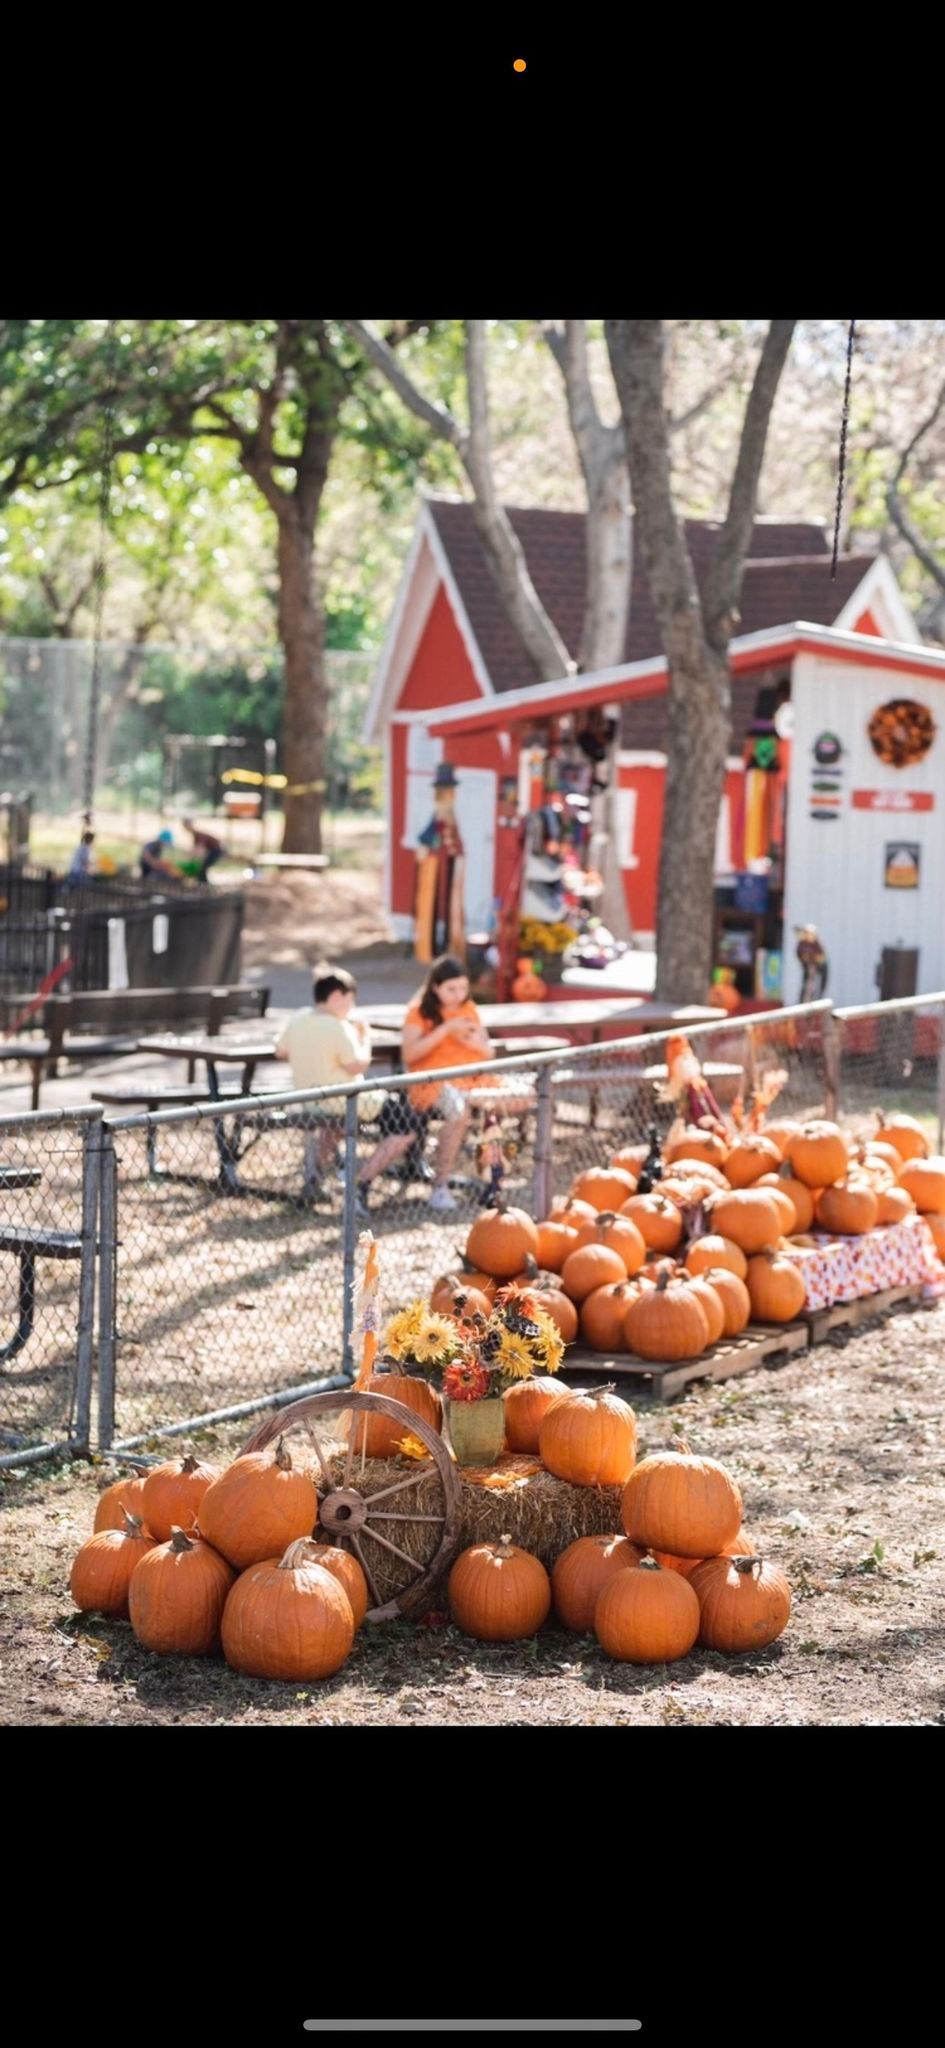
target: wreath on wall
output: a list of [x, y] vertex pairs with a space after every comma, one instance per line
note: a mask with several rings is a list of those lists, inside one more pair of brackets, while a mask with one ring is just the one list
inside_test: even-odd
[[902, 767], [923, 759], [931, 747], [936, 733], [935, 721], [927, 707], [913, 700], [895, 699], [878, 708], [869, 722], [868, 733], [874, 751], [880, 760], [887, 765]]

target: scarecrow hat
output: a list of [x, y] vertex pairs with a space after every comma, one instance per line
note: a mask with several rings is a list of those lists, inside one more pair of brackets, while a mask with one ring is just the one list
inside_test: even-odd
[[434, 778], [434, 788], [454, 788], [458, 786], [458, 780], [454, 767], [448, 763], [441, 763], [436, 770]]

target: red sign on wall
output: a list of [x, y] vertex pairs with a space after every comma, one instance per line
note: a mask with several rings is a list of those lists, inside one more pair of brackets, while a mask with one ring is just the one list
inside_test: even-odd
[[934, 809], [934, 794], [930, 792], [916, 792], [889, 790], [861, 790], [853, 790], [852, 803], [854, 808], [885, 812], [904, 812], [927, 811]]

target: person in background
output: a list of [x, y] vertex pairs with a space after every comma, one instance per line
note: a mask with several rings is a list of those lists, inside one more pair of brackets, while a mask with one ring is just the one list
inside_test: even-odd
[[92, 869], [92, 848], [94, 844], [95, 834], [91, 829], [85, 829], [82, 834], [81, 839], [72, 856], [66, 879], [70, 886], [79, 887], [88, 880]]
[[142, 877], [146, 879], [153, 876], [162, 876], [175, 879], [179, 879], [179, 871], [168, 856], [168, 850], [173, 844], [173, 836], [170, 830], [165, 828], [152, 840], [143, 845], [139, 858], [139, 866]]
[[197, 866], [196, 879], [205, 883], [211, 867], [224, 856], [225, 850], [220, 841], [213, 835], [197, 828], [191, 818], [185, 817], [182, 822], [184, 827], [192, 837]]
[[[445, 954], [431, 964], [425, 982], [406, 1014], [403, 1033], [404, 1068], [417, 1073], [487, 1061], [495, 1054], [469, 994], [469, 979], [462, 960]], [[429, 1197], [432, 1209], [449, 1212], [457, 1207], [448, 1181], [470, 1123], [467, 1092], [476, 1086], [472, 1075], [450, 1084], [428, 1080], [404, 1094], [388, 1093], [379, 1119], [380, 1143], [359, 1174], [360, 1217], [366, 1213], [366, 1184], [425, 1137], [433, 1109], [440, 1109], [443, 1119], [435, 1161], [435, 1180]]]
[[[371, 1030], [365, 1021], [353, 1015], [357, 994], [357, 982], [345, 969], [324, 965], [316, 969], [313, 984], [313, 1007], [296, 1013], [285, 1026], [276, 1046], [276, 1058], [290, 1062], [294, 1087], [305, 1089], [350, 1082], [362, 1076], [371, 1063]], [[305, 1138], [305, 1191], [310, 1195], [319, 1189], [325, 1166], [336, 1157], [337, 1147], [344, 1134], [344, 1103], [341, 1097], [336, 1103], [328, 1100], [319, 1105], [320, 1125]], [[375, 1093], [367, 1093], [359, 1098], [359, 1117], [375, 1116], [380, 1105]]]

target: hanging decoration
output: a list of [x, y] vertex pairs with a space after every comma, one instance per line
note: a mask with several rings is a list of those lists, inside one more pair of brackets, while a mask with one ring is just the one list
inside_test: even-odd
[[852, 366], [856, 321], [850, 321], [848, 333], [845, 381], [839, 452], [838, 475], [831, 572], [831, 581], [836, 578], [845, 477], [847, 440], [850, 405]]

